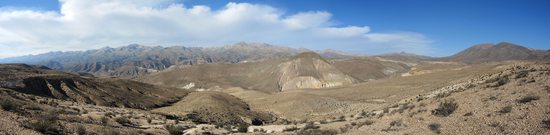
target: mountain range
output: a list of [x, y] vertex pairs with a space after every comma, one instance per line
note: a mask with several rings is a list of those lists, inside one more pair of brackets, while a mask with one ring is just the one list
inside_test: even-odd
[[[208, 48], [179, 46], [165, 47], [158, 46], [154, 47], [132, 44], [127, 46], [116, 48], [105, 47], [100, 49], [84, 51], [58, 52], [53, 52], [42, 54], [0, 59], [0, 63], [22, 63], [39, 65], [43, 65], [50, 68], [75, 73], [83, 73], [92, 74], [98, 76], [115, 76], [133, 78], [146, 75], [163, 70], [175, 65], [192, 65], [214, 63], [230, 64], [233, 63], [244, 63], [282, 57], [291, 57], [300, 53], [312, 51], [307, 49], [300, 49], [270, 45], [263, 43], [248, 43], [242, 42], [232, 45], [228, 45], [220, 47], [212, 47]], [[475, 63], [495, 61], [514, 60], [538, 60], [550, 58], [550, 51], [529, 49], [522, 46], [505, 42], [495, 44], [486, 44], [476, 45], [454, 55], [446, 57], [437, 58], [406, 53], [395, 53], [373, 56], [370, 57], [384, 58], [385, 60], [406, 61], [408, 65], [422, 61], [455, 61], [467, 63]], [[328, 49], [330, 50], [317, 51], [321, 57], [329, 59], [349, 59], [361, 57], [366, 57]]]

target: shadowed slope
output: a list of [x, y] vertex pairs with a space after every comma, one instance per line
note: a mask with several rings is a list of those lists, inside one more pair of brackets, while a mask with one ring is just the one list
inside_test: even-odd
[[36, 95], [84, 103], [108, 106], [127, 107], [143, 109], [164, 106], [172, 102], [176, 102], [181, 97], [185, 95], [187, 91], [170, 88], [161, 87], [134, 81], [119, 79], [84, 77], [39, 67], [20, 64], [5, 64], [0, 66], [0, 87], [11, 89], [21, 92]]

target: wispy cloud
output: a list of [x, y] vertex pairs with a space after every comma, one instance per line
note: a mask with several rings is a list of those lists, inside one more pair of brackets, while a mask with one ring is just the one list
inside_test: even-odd
[[266, 5], [246, 3], [229, 3], [220, 9], [212, 9], [207, 6], [194, 6], [190, 7], [167, 0], [144, 0], [140, 1], [128, 0], [96, 0], [92, 1], [74, 0], [61, 0], [61, 11], [11, 10], [0, 10], [0, 57], [40, 53], [57, 50], [78, 50], [98, 48], [105, 46], [118, 46], [133, 43], [156, 45], [182, 45], [205, 46], [229, 44], [241, 41], [264, 42], [279, 45], [317, 49], [323, 49], [332, 48], [350, 51], [359, 49], [364, 52], [375, 53], [371, 50], [392, 51], [405, 51], [417, 53], [426, 53], [430, 48], [431, 40], [422, 34], [410, 32], [377, 33], [372, 31], [369, 26], [340, 26], [333, 23], [332, 14], [326, 11], [305, 11], [293, 14], [288, 14], [279, 9]]

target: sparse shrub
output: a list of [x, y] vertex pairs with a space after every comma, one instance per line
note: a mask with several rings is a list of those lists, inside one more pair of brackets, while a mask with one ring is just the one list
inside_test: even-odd
[[100, 117], [102, 118], [100, 119], [102, 124], [105, 125], [107, 125], [109, 120], [106, 116], [102, 116], [104, 117]]
[[335, 130], [326, 130], [316, 129], [312, 129], [310, 130], [302, 130], [297, 133], [299, 135], [335, 135], [339, 132]]
[[516, 76], [514, 78], [518, 79], [516, 78], [521, 78], [525, 77], [530, 73], [527, 71], [520, 71], [515, 75]]
[[437, 134], [440, 134], [441, 132], [441, 125], [437, 123], [432, 123], [428, 125], [429, 129], [433, 132]]
[[395, 120], [391, 122], [390, 121], [390, 126], [388, 128], [384, 129], [381, 130], [386, 132], [390, 131], [395, 131], [399, 130], [395, 127], [399, 127], [404, 125], [402, 121], [403, 120]]
[[152, 122], [152, 118], [150, 117], [147, 118], [147, 123], [151, 124]]
[[85, 109], [82, 109], [80, 110], [81, 114], [87, 114], [89, 112]]
[[362, 116], [367, 116], [367, 111], [366, 113], [363, 109], [360, 114]]
[[115, 129], [110, 127], [105, 127], [107, 128], [103, 128], [102, 133], [99, 134], [106, 135], [119, 135], [120, 133], [116, 130]]
[[62, 116], [62, 120], [69, 122], [81, 123], [86, 120], [84, 120], [84, 119], [79, 116], [73, 115], [67, 115], [63, 117]]
[[492, 101], [494, 101], [498, 99], [496, 96], [490, 96], [488, 99]]
[[58, 105], [58, 103], [53, 100], [48, 100], [48, 103], [47, 104], [51, 106], [57, 107]]
[[33, 110], [42, 110], [42, 107], [38, 106], [40, 105], [34, 104], [29, 104], [25, 106], [26, 109]]
[[545, 119], [547, 120], [543, 120], [542, 123], [545, 128], [550, 129], [550, 119]]
[[295, 131], [299, 129], [295, 126], [290, 126], [292, 127], [288, 127], [282, 130], [285, 132]]
[[83, 135], [87, 134], [87, 132], [85, 128], [83, 127], [85, 126], [79, 125], [78, 125], [76, 129], [76, 133], [79, 135]]
[[393, 127], [398, 126], [402, 126], [403, 122], [402, 124], [402, 120], [396, 120], [391, 122], [390, 121], [390, 126]]
[[441, 116], [446, 117], [450, 115], [458, 108], [458, 104], [452, 100], [446, 100], [439, 104], [439, 107], [434, 110], [432, 110], [432, 115]]
[[532, 101], [540, 99], [540, 98], [539, 96], [529, 95], [527, 96], [526, 96], [517, 100], [518, 103], [522, 103], [523, 104], [528, 103]]
[[183, 131], [186, 130], [185, 128], [181, 126], [169, 125], [165, 125], [165, 129], [169, 132], [170, 135], [181, 135], [185, 132]]
[[361, 127], [365, 125], [371, 125], [375, 122], [371, 120], [367, 120], [357, 123], [357, 127]]
[[238, 127], [237, 131], [243, 133], [244, 133], [248, 132], [248, 128], [249, 126], [245, 124], [240, 124]]
[[346, 127], [342, 127], [338, 129], [341, 131], [339, 132], [343, 133], [347, 132], [349, 129]]
[[29, 121], [26, 125], [26, 127], [45, 134], [59, 134], [60, 130], [57, 124], [58, 117], [57, 113], [52, 111], [48, 111], [46, 114], [42, 114], [38, 119]]
[[320, 126], [316, 126], [313, 122], [310, 122], [306, 123], [306, 124], [303, 129], [305, 130], [310, 129], [318, 129], [319, 127]]
[[0, 100], [0, 106], [1, 106], [3, 110], [10, 111], [15, 111], [19, 105], [19, 104], [12, 99], [8, 98], [1, 97], [3, 98], [1, 99]]
[[257, 126], [262, 125], [264, 124], [263, 120], [262, 120], [258, 118], [255, 118], [251, 121], [252, 125], [253, 125]]
[[501, 113], [510, 113], [512, 110], [512, 106], [508, 105], [509, 106], [506, 106], [502, 108], [500, 108], [502, 109], [497, 112]]
[[387, 107], [383, 109], [383, 113], [389, 113], [389, 109], [391, 108]]
[[345, 119], [346, 121], [345, 116], [341, 116], [335, 121], [345, 121]]
[[198, 112], [193, 112], [188, 114], [185, 116], [193, 122], [199, 124], [207, 124], [208, 122], [204, 119], [202, 118]]
[[415, 101], [419, 102], [425, 99], [425, 97], [419, 95], [416, 99], [418, 99]]
[[400, 105], [398, 109], [397, 108], [396, 112], [401, 113], [402, 113], [406, 110], [409, 110], [414, 108], [416, 106], [412, 104], [403, 104], [401, 105]]
[[116, 120], [115, 121], [120, 124], [123, 125], [131, 125], [132, 124], [130, 120], [126, 117], [118, 117], [114, 119]]
[[110, 112], [108, 112], [104, 114], [104, 116], [109, 117], [115, 116], [114, 115], [114, 113]]
[[434, 97], [438, 99], [450, 96], [452, 94], [449, 92], [441, 92], [443, 93], [439, 93]]
[[503, 85], [507, 83], [509, 82], [507, 81], [509, 81], [507, 77], [497, 77], [495, 78], [486, 80], [486, 83], [491, 83], [486, 86], [488, 87], [498, 87]]

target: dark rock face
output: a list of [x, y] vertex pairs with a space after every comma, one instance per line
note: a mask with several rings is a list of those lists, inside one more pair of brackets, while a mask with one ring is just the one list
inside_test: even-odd
[[494, 61], [517, 60], [542, 60], [550, 58], [550, 53], [547, 51], [534, 50], [510, 43], [502, 42], [504, 43], [492, 44], [483, 44], [474, 46], [469, 48], [454, 55], [440, 59], [442, 60], [455, 61], [459, 61], [467, 63], [471, 63], [490, 62]]

